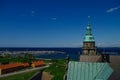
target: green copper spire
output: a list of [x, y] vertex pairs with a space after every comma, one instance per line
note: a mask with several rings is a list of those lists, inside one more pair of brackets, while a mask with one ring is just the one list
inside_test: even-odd
[[88, 26], [90, 26], [90, 16], [88, 16]]
[[90, 22], [90, 16], [88, 16], [88, 22], [86, 35], [92, 35], [91, 31]]
[[85, 30], [87, 30], [84, 40], [84, 42], [94, 42], [94, 37], [92, 35], [90, 22], [90, 16], [88, 16], [88, 22], [87, 29]]

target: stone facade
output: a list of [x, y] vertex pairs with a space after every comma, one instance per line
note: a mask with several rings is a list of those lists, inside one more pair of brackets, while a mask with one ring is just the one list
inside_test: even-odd
[[95, 42], [83, 42], [82, 53], [84, 55], [96, 55], [96, 49]]

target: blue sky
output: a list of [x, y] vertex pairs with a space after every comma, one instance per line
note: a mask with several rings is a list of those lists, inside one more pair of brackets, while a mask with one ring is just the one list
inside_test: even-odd
[[87, 17], [91, 15], [91, 22], [92, 32], [95, 38], [96, 44], [98, 46], [109, 46], [109, 47], [113, 46], [120, 47], [120, 1], [118, 0], [0, 0], [0, 47], [81, 47], [82, 45], [84, 35], [85, 37], [86, 28], [88, 20]]

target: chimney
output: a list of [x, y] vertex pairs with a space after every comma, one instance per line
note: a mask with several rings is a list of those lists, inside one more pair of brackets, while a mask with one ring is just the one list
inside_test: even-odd
[[110, 63], [110, 58], [109, 54], [101, 54], [102, 60], [102, 62], [106, 62]]

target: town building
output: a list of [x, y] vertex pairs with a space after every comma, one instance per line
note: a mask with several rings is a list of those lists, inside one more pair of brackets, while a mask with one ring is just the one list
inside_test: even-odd
[[23, 64], [21, 63], [9, 63], [11, 64], [0, 65], [0, 75], [12, 72], [20, 70], [24, 68]]
[[12, 72], [17, 71], [18, 71], [25, 68], [30, 67], [29, 63], [25, 62], [27, 63], [12, 63], [8, 64], [0, 65], [0, 75]]
[[32, 62], [31, 66], [34, 68], [37, 67], [44, 66], [45, 65], [44, 61], [36, 61]]

